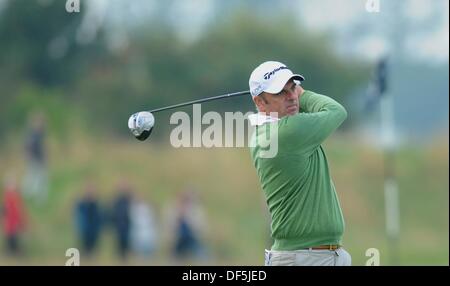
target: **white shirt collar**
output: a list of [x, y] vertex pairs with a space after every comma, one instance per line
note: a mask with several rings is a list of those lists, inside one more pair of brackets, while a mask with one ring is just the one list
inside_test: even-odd
[[275, 122], [279, 120], [279, 118], [269, 116], [262, 113], [255, 113], [257, 114], [252, 114], [248, 116], [251, 126], [260, 126], [266, 123], [270, 123]]

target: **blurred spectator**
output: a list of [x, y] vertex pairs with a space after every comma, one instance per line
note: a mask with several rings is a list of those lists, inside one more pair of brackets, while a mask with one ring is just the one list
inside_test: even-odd
[[136, 196], [132, 203], [130, 216], [131, 222], [131, 244], [133, 251], [140, 255], [147, 256], [152, 255], [155, 250], [157, 241], [157, 237], [156, 222], [154, 211], [152, 207], [144, 201]]
[[127, 258], [130, 248], [130, 230], [131, 222], [130, 218], [131, 198], [131, 189], [126, 181], [122, 181], [119, 185], [117, 189], [117, 196], [113, 202], [112, 213], [112, 220], [113, 226], [115, 230], [117, 241], [117, 245], [118, 253], [121, 259], [124, 260]]
[[38, 201], [38, 203], [46, 203], [48, 187], [47, 176], [47, 157], [45, 147], [45, 118], [43, 113], [36, 113], [31, 116], [26, 138], [25, 150], [27, 163], [26, 161], [27, 168], [24, 180], [23, 191], [28, 197], [32, 197]]
[[22, 248], [20, 242], [20, 236], [24, 229], [25, 223], [25, 211], [20, 192], [19, 191], [17, 183], [14, 177], [10, 177], [6, 179], [4, 187], [3, 201], [1, 211], [3, 222], [3, 229], [6, 241], [6, 250], [8, 254], [13, 255], [18, 255], [22, 254]]
[[102, 228], [102, 217], [100, 208], [97, 196], [97, 189], [92, 183], [88, 183], [85, 188], [85, 192], [83, 196], [77, 203], [75, 207], [75, 215], [76, 225], [79, 235], [83, 249], [83, 255], [90, 256], [92, 255], [97, 245], [101, 228]]
[[188, 189], [183, 192], [179, 193], [176, 199], [174, 211], [170, 214], [169, 223], [172, 228], [173, 235], [174, 235], [172, 243], [172, 253], [177, 260], [198, 259], [202, 260], [207, 258], [207, 251], [203, 239], [206, 226], [206, 222], [203, 210], [194, 191]]

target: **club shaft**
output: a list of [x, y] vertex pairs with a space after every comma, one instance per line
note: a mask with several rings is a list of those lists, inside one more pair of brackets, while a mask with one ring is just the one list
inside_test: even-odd
[[160, 111], [172, 109], [176, 108], [204, 102], [216, 100], [224, 98], [246, 95], [250, 94], [250, 91], [241, 91], [239, 92], [231, 93], [202, 99], [195, 100], [183, 103], [172, 105], [165, 107], [159, 108], [152, 110], [148, 111], [151, 113], [159, 112]]

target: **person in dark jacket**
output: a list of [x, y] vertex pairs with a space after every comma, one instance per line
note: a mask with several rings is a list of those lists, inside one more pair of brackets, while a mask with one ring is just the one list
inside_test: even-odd
[[130, 248], [130, 234], [131, 222], [130, 218], [131, 198], [131, 188], [126, 181], [122, 181], [117, 188], [117, 195], [113, 203], [112, 212], [112, 221], [116, 236], [117, 240], [117, 247], [118, 253], [121, 259], [124, 260], [127, 258]]
[[91, 256], [95, 250], [97, 245], [102, 225], [102, 217], [100, 207], [98, 201], [97, 194], [97, 189], [92, 183], [88, 183], [85, 189], [85, 193], [83, 197], [76, 203], [75, 210], [75, 215], [76, 225], [83, 250], [83, 255]]

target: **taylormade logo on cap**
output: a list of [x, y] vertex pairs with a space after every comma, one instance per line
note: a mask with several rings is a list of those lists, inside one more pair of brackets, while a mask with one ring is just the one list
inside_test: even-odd
[[253, 97], [257, 96], [263, 92], [273, 93], [274, 94], [279, 93], [283, 89], [285, 84], [292, 78], [299, 79], [297, 80], [304, 81], [304, 76], [297, 74], [293, 74], [291, 70], [287, 66], [280, 62], [274, 61], [267, 61], [255, 68], [250, 76], [249, 82], [250, 92]]
[[264, 74], [264, 79], [266, 80], [270, 79], [271, 76], [276, 72], [282, 69], [287, 69], [287, 67], [286, 66], [282, 66], [278, 68], [277, 68], [274, 70], [268, 73]]

